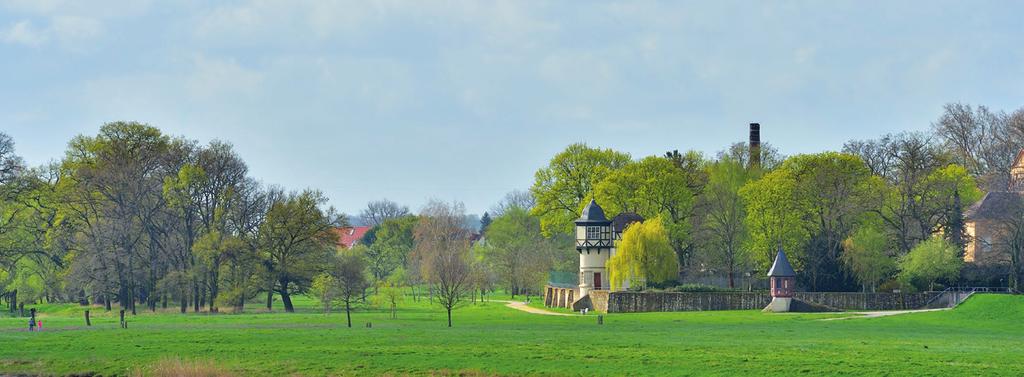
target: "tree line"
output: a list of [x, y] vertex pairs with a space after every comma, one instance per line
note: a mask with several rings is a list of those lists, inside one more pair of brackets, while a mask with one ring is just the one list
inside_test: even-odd
[[[1020, 262], [1024, 249], [1006, 241], [994, 248], [1004, 255], [1002, 267], [962, 274], [962, 255], [968, 242], [963, 211], [989, 191], [1005, 191], [1013, 158], [1024, 145], [1024, 108], [1008, 113], [956, 103], [947, 105], [929, 132], [907, 132], [847, 142], [841, 150], [785, 157], [767, 143], [752, 151], [747, 143], [736, 143], [711, 158], [697, 151], [673, 152], [636, 159], [622, 152], [575, 143], [553, 157], [548, 165], [537, 171], [531, 191], [537, 202], [530, 213], [539, 218], [544, 235], [571, 234], [574, 220], [588, 201], [595, 198], [609, 214], [632, 212], [661, 221], [678, 264], [677, 283], [696, 275], [716, 274], [726, 276], [730, 288], [734, 287], [736, 275], [763, 276], [779, 247], [787, 251], [805, 290], [838, 291], [885, 289], [929, 289], [972, 279], [979, 284], [1016, 284], [1022, 274]], [[1021, 223], [1024, 211], [1004, 222]]]
[[[761, 276], [779, 247], [785, 249], [798, 272], [801, 285], [811, 290], [929, 289], [970, 279], [961, 261], [967, 239], [963, 212], [987, 191], [1005, 189], [1013, 157], [1024, 144], [1024, 108], [1010, 114], [962, 104], [949, 104], [927, 132], [900, 133], [846, 143], [842, 150], [785, 157], [768, 143], [752, 151], [747, 143], [736, 143], [711, 157], [696, 151], [673, 151], [637, 159], [623, 152], [572, 144], [537, 171], [530, 191], [513, 191], [479, 218], [467, 214], [462, 203], [431, 201], [417, 214], [389, 200], [371, 201], [357, 219], [372, 227], [352, 250], [338, 250], [338, 228], [349, 224], [349, 219], [328, 206], [326, 196], [315, 190], [290, 191], [258, 182], [230, 144], [216, 140], [207, 144], [165, 134], [155, 127], [127, 121], [104, 124], [98, 134], [71, 139], [61, 161], [30, 168], [16, 155], [13, 140], [0, 133], [0, 296], [13, 311], [19, 304], [48, 301], [120, 306], [129, 310], [176, 307], [181, 312], [241, 310], [255, 301], [270, 309], [278, 296], [286, 312], [295, 310], [291, 297], [303, 293], [347, 309], [373, 300], [393, 310], [405, 296], [432, 301], [450, 311], [500, 288], [514, 295], [533, 295], [557, 273], [575, 275], [578, 270], [572, 223], [592, 197], [610, 214], [634, 212], [658, 225], [633, 230], [619, 261], [623, 270], [652, 273], [640, 286], [658, 286], [665, 276], [682, 284], [697, 275], [724, 275], [732, 289], [738, 276]], [[1013, 286], [1021, 279], [1024, 248], [1024, 206], [1000, 226], [1011, 236], [994, 248], [1006, 257], [1001, 269], [977, 273], [977, 280], [995, 277]], [[669, 250], [674, 260], [643, 254], [641, 250]]]

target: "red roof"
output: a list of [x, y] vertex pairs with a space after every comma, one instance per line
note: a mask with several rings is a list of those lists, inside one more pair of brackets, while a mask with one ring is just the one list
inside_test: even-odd
[[350, 248], [360, 241], [371, 227], [367, 226], [359, 226], [355, 227], [341, 227], [335, 229], [339, 237], [338, 246], [345, 248]]

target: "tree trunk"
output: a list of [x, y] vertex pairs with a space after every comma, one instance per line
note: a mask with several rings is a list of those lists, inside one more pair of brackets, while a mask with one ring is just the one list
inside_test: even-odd
[[[285, 289], [279, 290], [284, 308], [286, 312], [294, 312], [294, 308], [291, 301], [289, 292]], [[282, 286], [286, 286], [286, 284], [282, 284]]]
[[448, 327], [451, 328], [452, 326], [451, 308], [449, 306], [447, 309], [448, 325]]
[[197, 313], [200, 311], [200, 295], [199, 284], [197, 279], [193, 279], [192, 286], [193, 284], [193, 311]]
[[268, 311], [272, 310], [273, 290], [269, 290], [267, 291], [266, 308]]
[[347, 322], [347, 326], [350, 328], [352, 327], [351, 314], [350, 315], [351, 310], [350, 303], [350, 299], [345, 301], [346, 311]]

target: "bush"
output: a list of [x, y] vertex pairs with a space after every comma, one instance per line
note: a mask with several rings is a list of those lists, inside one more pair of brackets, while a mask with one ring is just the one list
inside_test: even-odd
[[959, 255], [959, 249], [940, 237], [934, 237], [918, 244], [906, 255], [900, 259], [900, 266], [901, 270], [899, 278], [903, 283], [921, 290], [935, 290], [939, 283], [954, 283], [959, 276], [963, 261]]

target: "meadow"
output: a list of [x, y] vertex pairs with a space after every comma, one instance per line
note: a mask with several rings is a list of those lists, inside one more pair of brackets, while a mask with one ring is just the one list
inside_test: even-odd
[[33, 333], [25, 331], [25, 319], [0, 317], [0, 374], [57, 375], [102, 375], [151, 374], [156, 363], [169, 358], [208, 363], [234, 375], [582, 375], [591, 376], [642, 375], [1024, 375], [1024, 326], [1024, 296], [976, 295], [954, 310], [873, 318], [821, 320], [850, 314], [768, 314], [757, 311], [609, 314], [599, 326], [595, 316], [551, 316], [526, 313], [506, 307], [500, 302], [468, 304], [454, 311], [454, 328], [446, 328], [444, 311], [423, 301], [402, 303], [396, 320], [383, 310], [363, 309], [353, 315], [354, 328], [344, 327], [344, 312], [323, 315], [312, 300], [300, 300], [298, 313], [252, 311], [238, 314], [179, 314], [171, 312], [145, 313], [130, 317], [128, 329], [119, 329], [116, 310], [105, 314], [101, 308], [92, 308], [93, 326], [85, 327], [81, 307], [73, 305], [38, 305], [45, 330]]

